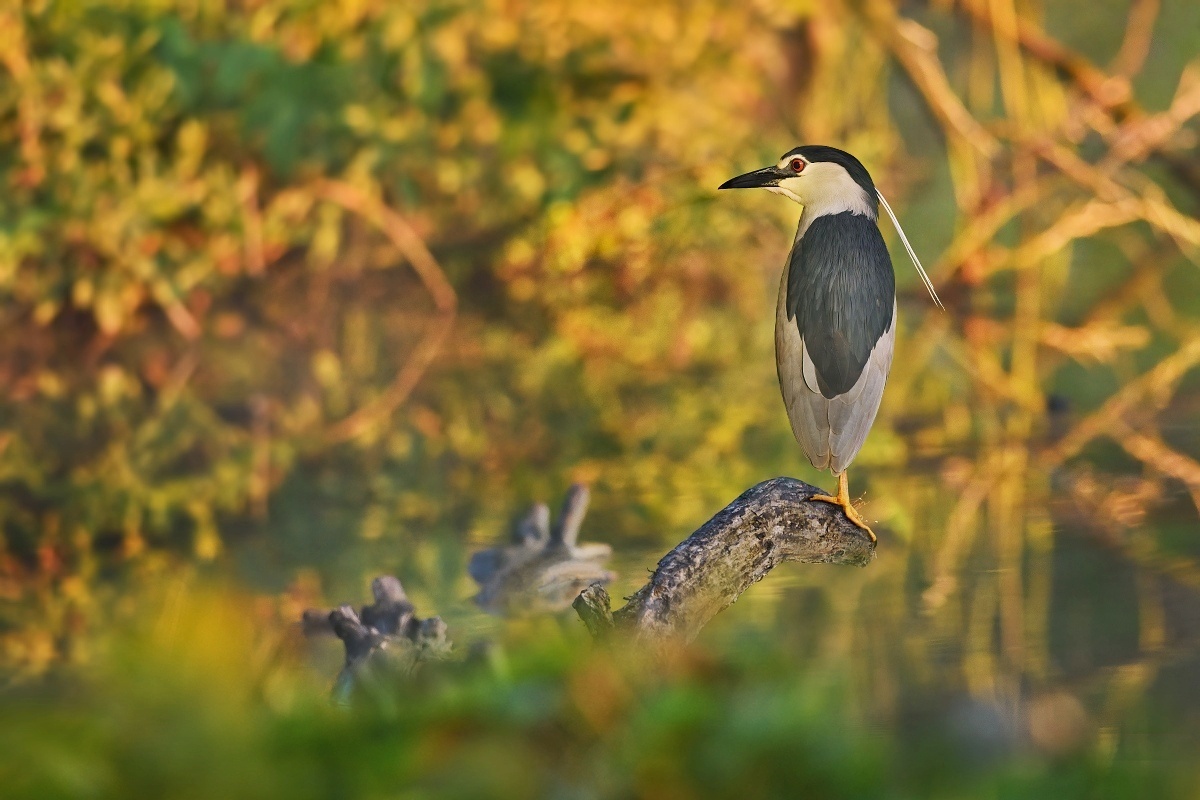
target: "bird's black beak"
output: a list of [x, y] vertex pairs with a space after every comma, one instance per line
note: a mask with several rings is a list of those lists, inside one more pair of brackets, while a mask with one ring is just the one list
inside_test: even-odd
[[740, 175], [730, 179], [717, 188], [721, 190], [728, 189], [775, 187], [782, 179], [790, 174], [773, 165], [758, 170]]

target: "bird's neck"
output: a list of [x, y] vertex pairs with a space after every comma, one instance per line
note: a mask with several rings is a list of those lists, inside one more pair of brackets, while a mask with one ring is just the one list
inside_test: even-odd
[[867, 200], [865, 193], [861, 193], [861, 197], [843, 196], [825, 199], [804, 205], [796, 234], [796, 239], [801, 238], [816, 219], [825, 216], [848, 213], [865, 216], [873, 221], [877, 220], [877, 208]]

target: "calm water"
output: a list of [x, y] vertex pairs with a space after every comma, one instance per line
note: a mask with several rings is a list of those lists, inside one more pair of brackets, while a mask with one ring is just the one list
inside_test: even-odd
[[[719, 653], [767, 647], [795, 671], [797, 681], [846, 683], [847, 715], [837, 725], [852, 725], [907, 746], [942, 746], [969, 762], [992, 763], [1032, 756], [1057, 758], [1091, 748], [1103, 757], [1177, 759], [1200, 744], [1200, 591], [1193, 575], [1161, 555], [1166, 542], [1184, 541], [1194, 532], [1185, 496], [1171, 498], [1154, 514], [1129, 517], [1137, 526], [1124, 527], [1113, 519], [1081, 512], [1078, 504], [1028, 491], [1019, 514], [1003, 504], [1011, 479], [1002, 474], [987, 482], [974, 515], [961, 508], [974, 490], [945, 466], [933, 477], [895, 470], [859, 471], [868, 509], [892, 506], [879, 498], [888, 489], [918, 510], [907, 524], [876, 526], [881, 538], [875, 562], [863, 569], [817, 565], [784, 565], [751, 589], [702, 633], [697, 645]], [[362, 601], [370, 575], [386, 572], [400, 575], [422, 614], [437, 613], [449, 622], [453, 639], [463, 649], [475, 641], [503, 639], [512, 626], [586, 645], [586, 634], [570, 610], [552, 619], [510, 621], [480, 613], [469, 600], [475, 589], [463, 570], [468, 554], [507, 535], [501, 520], [491, 529], [430, 531], [414, 557], [397, 538], [336, 548], [337, 569], [324, 570], [328, 599]], [[609, 590], [616, 599], [641, 586], [657, 559], [689, 531], [603, 531], [585, 521], [581, 541], [608, 541], [616, 551], [610, 564], [620, 576]], [[324, 668], [335, 669], [340, 649], [333, 643], [320, 650]], [[592, 500], [603, 512], [604, 496]]]

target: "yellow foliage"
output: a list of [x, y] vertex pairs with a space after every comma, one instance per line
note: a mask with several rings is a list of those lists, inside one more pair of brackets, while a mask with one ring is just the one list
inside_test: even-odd
[[[1174, 398], [1198, 358], [1171, 356], [1196, 330], [1194, 263], [1199, 260], [1193, 120], [1200, 82], [1184, 69], [1188, 45], [1166, 24], [1152, 52], [1132, 20], [1111, 74], [1053, 38], [1040, 15], [1007, 2], [940, 4], [909, 20], [888, 2], [437, 1], [265, 2], [26, 3], [0, 13], [0, 286], [6, 335], [0, 345], [0, 580], [36, 605], [103, 563], [129, 568], [163, 551], [203, 561], [231, 558], [230, 530], [295, 542], [354, 535], [368, 541], [405, 536], [408, 547], [496, 524], [531, 495], [547, 496], [576, 474], [595, 482], [596, 517], [616, 538], [651, 527], [670, 542], [755, 480], [790, 471], [815, 480], [791, 441], [774, 386], [770, 310], [797, 209], [773, 197], [715, 198], [715, 185], [802, 142], [836, 144], [861, 156], [901, 214], [951, 309], [936, 315], [900, 256], [901, 328], [898, 357], [882, 414], [861, 458], [883, 521], [940, 547], [947, 518], [968, 528], [936, 568], [952, 572], [978, 531], [1002, 523], [1020, 545], [1040, 529], [1024, 508], [1044, 505], [1047, 471], [1079, 457], [1116, 472], [1129, 465], [1083, 452], [1108, 436], [1154, 481], [1182, 481], [1197, 498], [1195, 453], [1166, 435]], [[991, 479], [1005, 489], [934, 501], [924, 486], [946, 456], [968, 459], [966, 488]], [[22, 625], [8, 659], [44, 666], [48, 644]], [[1159, 108], [1140, 96], [1155, 86], [1135, 79], [1147, 58], [1172, 97]], [[1071, 407], [1066, 449], [1047, 440], [1059, 400]], [[316, 497], [344, 510], [335, 524], [311, 510]], [[1015, 569], [1011, 548], [991, 554]]]

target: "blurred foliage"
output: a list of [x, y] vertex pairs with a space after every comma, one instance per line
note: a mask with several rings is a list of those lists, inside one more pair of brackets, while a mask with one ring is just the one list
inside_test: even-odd
[[[253, 770], [266, 785], [317, 793], [333, 773], [418, 747], [451, 754], [404, 773], [460, 780], [567, 752], [565, 765], [513, 777], [582, 787], [579, 769], [614, 770], [598, 793], [664, 796], [668, 769], [718, 793], [749, 775], [753, 753], [771, 753], [762, 794], [816, 768], [787, 747], [830, 735], [824, 796], [875, 796], [907, 762], [904, 709], [945, 688], [1005, 708], [1064, 684], [1108, 731], [1060, 769], [1012, 763], [944, 796], [1099, 796], [1151, 778], [1186, 796], [1171, 768], [1153, 776], [1122, 762], [1128, 727], [1154, 729], [1156, 693], [1185, 701], [1200, 605], [1200, 372], [1199, 5], [1187, 0], [712, 2], [453, 0], [66, 2], [23, 0], [0, 8], [0, 588], [0, 678], [17, 685], [50, 671], [27, 698], [5, 697], [28, 742], [7, 752], [37, 765], [19, 786], [35, 794], [180, 794], [237, 793], [219, 782]], [[773, 631], [785, 644], [712, 643], [729, 679], [680, 674], [614, 715], [601, 745], [551, 712], [583, 664], [553, 649], [513, 653], [515, 679], [484, 671], [415, 699], [405, 725], [335, 718], [303, 701], [264, 705], [263, 672], [211, 675], [211, 725], [178, 729], [178, 752], [144, 720], [171, 719], [195, 703], [189, 660], [239, 657], [250, 644], [237, 636], [155, 662], [157, 646], [124, 639], [147, 598], [197, 568], [263, 591], [358, 596], [367, 576], [393, 571], [460, 633], [488, 627], [455, 605], [471, 592], [463, 567], [469, 543], [492, 539], [515, 510], [582, 480], [594, 488], [587, 537], [610, 540], [635, 571], [753, 482], [786, 472], [817, 482], [788, 433], [772, 366], [774, 292], [798, 210], [774, 196], [716, 197], [715, 185], [802, 142], [836, 144], [860, 156], [897, 209], [950, 310], [936, 314], [893, 242], [900, 294], [899, 354], [877, 424], [856, 464], [854, 488], [884, 537], [879, 560], [862, 575], [806, 574], [793, 594], [759, 591], [729, 616]], [[891, 728], [897, 741], [828, 729], [834, 709]], [[232, 772], [173, 758], [189, 744], [245, 757]], [[67, 757], [57, 741], [83, 719], [87, 743]], [[715, 755], [680, 766], [668, 758], [683, 742]], [[524, 757], [496, 756], [517, 729]], [[476, 730], [491, 701], [503, 723]], [[395, 794], [366, 775], [360, 794]], [[211, 598], [228, 617], [232, 589]], [[591, 747], [602, 767], [573, 761]], [[540, 751], [565, 729], [570, 743]], [[162, 756], [163, 773], [136, 768]], [[894, 796], [941, 796], [897, 787]]]
[[348, 711], [323, 702], [323, 683], [304, 668], [303, 654], [253, 598], [184, 579], [138, 599], [163, 611], [144, 615], [121, 635], [100, 637], [107, 656], [84, 684], [64, 687], [52, 681], [0, 709], [0, 777], [9, 798], [109, 797], [244, 798], [398, 797], [402, 798], [667, 797], [957, 798], [986, 797], [1054, 800], [1193, 796], [1200, 786], [1190, 751], [1180, 742], [1148, 759], [1135, 741], [1095, 751], [1080, 745], [1094, 734], [1085, 722], [1060, 713], [1050, 722], [1040, 717], [1060, 696], [1035, 697], [1014, 715], [963, 697], [944, 723], [910, 714], [907, 737], [882, 737], [845, 714], [852, 701], [845, 674], [825, 669], [818, 658], [800, 662], [771, 640], [742, 636], [722, 657], [703, 649], [672, 652], [653, 664], [583, 647], [583, 632], [545, 624], [515, 633], [481, 657], [444, 671], [424, 670], [414, 682], [398, 686], [394, 699]]

